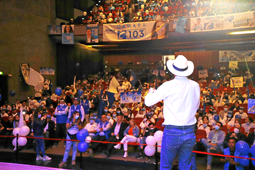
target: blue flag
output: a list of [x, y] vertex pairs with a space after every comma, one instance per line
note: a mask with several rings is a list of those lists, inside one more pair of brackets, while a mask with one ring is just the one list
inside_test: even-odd
[[132, 86], [135, 86], [136, 82], [137, 84], [138, 79], [133, 70], [130, 70], [131, 73], [130, 78], [130, 82]]

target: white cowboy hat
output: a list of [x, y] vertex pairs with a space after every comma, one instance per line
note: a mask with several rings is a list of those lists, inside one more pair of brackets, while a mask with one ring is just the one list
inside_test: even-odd
[[168, 60], [167, 62], [167, 66], [170, 72], [174, 74], [174, 75], [181, 76], [188, 76], [192, 74], [194, 70], [194, 65], [192, 61], [188, 61], [183, 55], [178, 55], [175, 60]]

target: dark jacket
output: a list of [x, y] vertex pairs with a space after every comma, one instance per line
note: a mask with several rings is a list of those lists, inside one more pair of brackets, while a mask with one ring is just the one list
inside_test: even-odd
[[[122, 121], [120, 128], [118, 135], [119, 133], [119, 140], [123, 140], [122, 139], [124, 136], [124, 132], [128, 125], [127, 123], [123, 122]], [[112, 127], [111, 129], [111, 133], [115, 133], [114, 132], [117, 122], [115, 122]]]
[[246, 141], [249, 145], [249, 146], [253, 145], [255, 139], [255, 135], [253, 131], [252, 133], [249, 133], [247, 139], [246, 137]]
[[33, 130], [34, 136], [43, 136], [44, 130], [44, 128], [47, 122], [46, 123], [46, 119], [42, 120], [38, 118], [35, 118], [34, 121], [33, 126]]
[[[237, 138], [236, 140], [238, 141], [242, 140], [243, 141], [247, 140], [246, 139], [245, 135], [242, 133], [238, 133], [236, 134]], [[230, 136], [235, 132], [230, 132], [226, 135], [225, 139], [226, 143], [230, 138]]]
[[[48, 128], [49, 129], [47, 131], [51, 132], [49, 133], [54, 132], [55, 125], [54, 121], [50, 120], [48, 123], [49, 123]], [[47, 122], [46, 123], [44, 127], [45, 128], [47, 124]]]

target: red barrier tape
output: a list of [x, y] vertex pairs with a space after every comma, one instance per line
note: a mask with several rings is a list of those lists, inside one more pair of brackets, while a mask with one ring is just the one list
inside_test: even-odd
[[[199, 151], [193, 151], [193, 153], [197, 153], [202, 154], [215, 156], [224, 157], [236, 158], [243, 159], [247, 159], [255, 161], [255, 158], [248, 158], [236, 156], [227, 155], [214, 153], [211, 153]], [[23, 137], [37, 139], [51, 140], [60, 141], [70, 141], [79, 142], [79, 140], [63, 139], [47, 138], [41, 137], [25, 136], [20, 136], [18, 137]], [[113, 142], [103, 141], [99, 141], [91, 140], [91, 142], [94, 142], [106, 144], [119, 144], [119, 142]], [[147, 144], [131, 143], [128, 144], [131, 145], [136, 146], [141, 145], [147, 145]], [[18, 136], [8, 135], [0, 135], [0, 137], [16, 137]], [[156, 147], [160, 147], [162, 146], [158, 146]]]

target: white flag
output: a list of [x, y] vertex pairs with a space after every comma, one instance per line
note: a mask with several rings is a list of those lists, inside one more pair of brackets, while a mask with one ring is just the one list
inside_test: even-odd
[[30, 67], [30, 71], [29, 76], [28, 84], [33, 86], [36, 88], [34, 89], [42, 90], [43, 88], [44, 82], [44, 78], [41, 74]]

